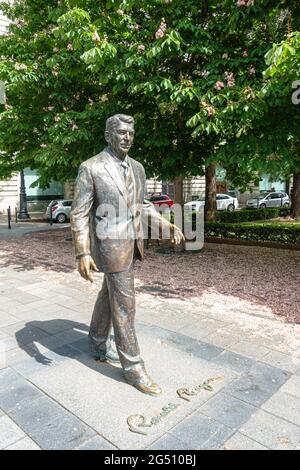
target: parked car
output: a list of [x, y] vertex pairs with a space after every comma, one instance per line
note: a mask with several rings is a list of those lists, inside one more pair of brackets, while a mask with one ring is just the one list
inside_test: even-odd
[[[238, 208], [239, 204], [238, 203], [238, 199], [230, 196], [227, 194], [216, 194], [217, 210], [223, 210], [232, 211]], [[185, 204], [185, 210], [199, 211], [201, 207], [205, 206], [205, 200], [203, 199], [204, 200], [192, 201]]]
[[152, 193], [147, 195], [147, 199], [157, 208], [158, 208], [163, 205], [167, 205], [170, 209], [174, 205], [174, 201], [168, 196], [170, 195], [159, 193]]
[[249, 199], [246, 204], [246, 208], [261, 208], [282, 207], [286, 207], [290, 205], [290, 199], [288, 195], [284, 192], [271, 192], [266, 194], [260, 194], [256, 197]]
[[266, 195], [274, 191], [268, 190], [260, 190], [259, 193], [261, 195]]
[[238, 192], [235, 190], [229, 190], [228, 189], [227, 194], [232, 197], [237, 199], [238, 197]]
[[51, 201], [46, 210], [45, 217], [50, 220], [50, 212], [51, 210], [53, 222], [54, 221], [55, 221], [59, 223], [65, 223], [69, 220], [72, 202], [72, 200], [53, 200], [55, 201]]

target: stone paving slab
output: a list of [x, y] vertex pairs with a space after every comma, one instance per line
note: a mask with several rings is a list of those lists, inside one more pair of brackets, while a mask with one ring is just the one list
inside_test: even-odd
[[[30, 304], [30, 306], [32, 302], [36, 302], [40, 300], [41, 299], [37, 296], [27, 292], [23, 292], [19, 290], [14, 287], [15, 288], [11, 288], [5, 292], [6, 298], [5, 302], [9, 302], [11, 300], [15, 300], [21, 303], [22, 304]], [[0, 305], [1, 307], [1, 302]]]
[[220, 392], [212, 398], [200, 408], [201, 413], [205, 414], [207, 416], [216, 420], [230, 428], [234, 430], [238, 430], [242, 424], [244, 424], [257, 410], [257, 408], [241, 400], [235, 398], [224, 393]]
[[206, 342], [212, 345], [226, 349], [228, 349], [234, 345], [239, 342], [240, 338], [231, 334], [226, 333], [223, 331], [219, 331], [212, 333], [207, 336], [204, 338]]
[[0, 406], [3, 411], [7, 413], [11, 411], [17, 406], [21, 406], [25, 403], [28, 403], [38, 398], [44, 397], [43, 396], [42, 392], [32, 385], [25, 380], [19, 381], [21, 382], [6, 388], [8, 389], [0, 394]]
[[[67, 283], [68, 274], [63, 278], [56, 273], [37, 272], [18, 272], [11, 266], [0, 272], [0, 348], [1, 358], [0, 383], [0, 447], [8, 449], [122, 449], [277, 449], [295, 449], [299, 447], [300, 414], [300, 372], [298, 340], [300, 328], [295, 325], [289, 326], [262, 312], [261, 316], [251, 317], [252, 309], [244, 313], [232, 305], [232, 315], [207, 301], [192, 300], [162, 299], [143, 294], [138, 296], [137, 327], [140, 345], [149, 373], [162, 385], [163, 394], [156, 398], [142, 394], [124, 381], [120, 367], [115, 367], [95, 361], [89, 351], [87, 341], [88, 325], [97, 291], [96, 286], [87, 285], [81, 279]], [[130, 431], [127, 424], [127, 416], [141, 414], [147, 419], [157, 416], [169, 402], [179, 406], [156, 425], [146, 429], [148, 435], [140, 435]], [[213, 391], [203, 390], [188, 401], [181, 399], [176, 392], [179, 388], [191, 388], [213, 377], [220, 377], [213, 384]]]
[[26, 323], [22, 322], [18, 322], [8, 326], [2, 328], [2, 331], [6, 332], [10, 336], [16, 339], [19, 345], [26, 345], [35, 341], [42, 341], [42, 339], [48, 336], [47, 332], [35, 327], [34, 322]]
[[250, 420], [241, 427], [240, 432], [273, 450], [281, 450], [300, 449], [300, 427], [293, 424], [272, 414], [259, 409], [251, 418]]
[[214, 450], [219, 448], [233, 433], [232, 429], [217, 421], [200, 413], [195, 413], [191, 416], [186, 418], [183, 422], [176, 426], [171, 430], [171, 434], [186, 443], [189, 449], [196, 450]]
[[74, 449], [75, 450], [116, 450], [116, 447], [111, 444], [100, 436], [98, 434], [97, 436], [92, 438], [88, 440], [83, 444], [82, 444]]
[[12, 227], [9, 231], [7, 219], [1, 219], [0, 224], [0, 240], [8, 239], [12, 237], [21, 237], [26, 234], [43, 231], [58, 230], [68, 227], [69, 223], [56, 225], [56, 224], [51, 225], [45, 222], [20, 222], [16, 223], [12, 222]]
[[262, 363], [255, 363], [249, 371], [241, 377], [234, 380], [224, 388], [223, 392], [242, 400], [252, 405], [259, 407], [269, 399], [281, 386], [289, 377], [288, 373], [280, 369], [269, 366]]
[[7, 302], [3, 302], [1, 305], [1, 310], [13, 316], [18, 318], [18, 314], [22, 312], [29, 311], [33, 308], [28, 304], [23, 304], [16, 300], [8, 300]]
[[263, 445], [248, 437], [238, 432], [237, 432], [227, 441], [225, 443], [222, 448], [224, 450], [269, 450], [269, 448], [264, 446]]
[[0, 340], [0, 351], [1, 353], [5, 353], [19, 346], [18, 342], [15, 337], [12, 337], [8, 336], [3, 338]]
[[297, 397], [300, 398], [300, 377], [294, 375], [281, 387], [281, 391]]
[[21, 439], [13, 444], [12, 444], [4, 449], [5, 450], [41, 450], [39, 446], [31, 439], [28, 437], [24, 437], [26, 438]]
[[2, 393], [7, 391], [12, 386], [18, 385], [23, 383], [23, 377], [15, 371], [9, 367], [7, 367], [0, 371], [0, 392]]
[[47, 369], [55, 367], [61, 363], [66, 362], [70, 358], [74, 358], [74, 359], [80, 355], [80, 352], [74, 348], [68, 345], [64, 345], [56, 348], [52, 350], [48, 350], [44, 353], [34, 352], [32, 359], [30, 358], [12, 364], [13, 369], [17, 371], [25, 377], [29, 379], [34, 375], [40, 371], [44, 371], [46, 367]]
[[264, 356], [265, 358], [268, 353], [270, 353], [270, 349], [266, 348], [265, 346], [254, 344], [250, 342], [244, 341], [240, 341], [240, 342], [232, 344], [228, 346], [228, 350], [247, 357], [258, 360], [263, 360]]
[[176, 450], [191, 450], [190, 444], [183, 441], [183, 440], [179, 439], [172, 434], [166, 433], [163, 437], [157, 440], [146, 449], [149, 450], [171, 450], [169, 449]]
[[8, 411], [8, 414], [20, 427], [28, 435], [43, 449], [73, 449], [89, 438], [96, 434], [95, 432], [83, 424], [78, 418], [73, 416], [54, 401], [43, 395], [41, 398], [35, 398], [30, 402], [17, 404], [12, 410]]
[[30, 434], [33, 439], [40, 445], [40, 447], [46, 450], [70, 450], [74, 449], [96, 435], [95, 431], [88, 427], [80, 420], [76, 416], [68, 415], [63, 418], [58, 418], [50, 422], [44, 427], [37, 429]]
[[[1, 327], [0, 330], [0, 339], [3, 339], [8, 337], [7, 333], [6, 333], [2, 331], [1, 332]], [[1, 316], [1, 311], [0, 314]]]
[[31, 345], [22, 346], [22, 348], [18, 346], [5, 352], [4, 355], [3, 359], [5, 362], [5, 367], [11, 367], [15, 364], [29, 359], [29, 357], [33, 357], [37, 353], [35, 349], [31, 347]]
[[10, 445], [13, 444], [19, 440], [24, 437], [26, 437], [25, 433], [7, 416], [1, 416], [0, 419], [0, 449], [4, 449]]
[[251, 368], [254, 364], [254, 360], [252, 359], [239, 354], [234, 353], [230, 351], [223, 351], [215, 360], [215, 362], [221, 365], [223, 365], [237, 372], [242, 373], [247, 373]]
[[267, 363], [275, 366], [280, 367], [280, 368], [293, 373], [297, 371], [300, 367], [300, 356], [298, 357], [293, 356], [279, 352], [275, 351], [270, 351], [263, 359], [263, 361]]
[[[12, 315], [0, 310], [0, 326], [1, 328], [5, 326], [11, 325], [17, 322], [19, 320], [14, 316]], [[0, 307], [1, 309], [1, 304]]]
[[263, 409], [277, 416], [287, 420], [299, 426], [300, 426], [300, 412], [299, 414], [300, 406], [300, 398], [285, 392], [278, 391], [266, 402], [262, 406]]

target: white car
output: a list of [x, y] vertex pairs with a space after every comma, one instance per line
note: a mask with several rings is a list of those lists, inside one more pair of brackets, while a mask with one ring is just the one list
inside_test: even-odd
[[44, 218], [49, 219], [50, 217], [50, 209], [52, 213], [52, 220], [59, 223], [65, 223], [70, 219], [70, 215], [72, 203], [72, 200], [56, 200], [52, 201], [51, 201], [46, 210], [46, 213], [44, 214]]
[[284, 192], [270, 192], [270, 193], [258, 195], [256, 198], [252, 198], [248, 200], [246, 204], [247, 208], [258, 208], [262, 209], [272, 207], [286, 207], [290, 205], [290, 200], [288, 195]]
[[[227, 194], [216, 194], [217, 210], [223, 210], [232, 211], [238, 208], [238, 199], [232, 197]], [[197, 201], [192, 201], [185, 204], [184, 206], [185, 210], [198, 211], [205, 205], [205, 201], [203, 200], [195, 200]]]

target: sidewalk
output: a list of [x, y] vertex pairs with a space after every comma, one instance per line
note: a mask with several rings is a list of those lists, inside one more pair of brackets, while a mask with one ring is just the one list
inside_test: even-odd
[[28, 233], [42, 231], [55, 230], [67, 227], [70, 225], [68, 223], [64, 224], [60, 224], [54, 223], [51, 227], [49, 222], [42, 222], [32, 221], [26, 222], [18, 221], [16, 224], [14, 217], [12, 218], [11, 225], [11, 229], [8, 229], [8, 221], [6, 215], [0, 215], [0, 240], [7, 239], [13, 237], [21, 237]]
[[[300, 449], [300, 325], [285, 323], [265, 310], [259, 311], [250, 304], [246, 307], [235, 297], [206, 293], [201, 299], [181, 300], [156, 297], [140, 292], [137, 297], [137, 329], [141, 349], [148, 371], [163, 388], [163, 394], [157, 398], [144, 395], [124, 382], [120, 368], [94, 361], [87, 349], [87, 333], [93, 305], [102, 276], [97, 274], [95, 285], [86, 284], [76, 272], [66, 273], [46, 272], [39, 268], [25, 271], [11, 265], [5, 268], [0, 266], [0, 449], [189, 449]], [[142, 415], [128, 420], [140, 434], [129, 430], [127, 419], [134, 415]], [[142, 428], [143, 415], [149, 426]]]

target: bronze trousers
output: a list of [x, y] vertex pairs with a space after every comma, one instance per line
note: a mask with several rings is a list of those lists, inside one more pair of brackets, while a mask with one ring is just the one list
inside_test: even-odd
[[121, 364], [125, 373], [131, 373], [138, 374], [144, 370], [144, 363], [140, 356], [140, 352], [135, 330], [135, 299], [134, 276], [133, 265], [128, 271], [113, 273], [105, 273], [102, 287], [95, 304], [89, 332], [89, 340], [92, 348], [95, 352], [100, 351], [107, 351], [110, 347], [112, 329], [114, 333], [115, 342]]

